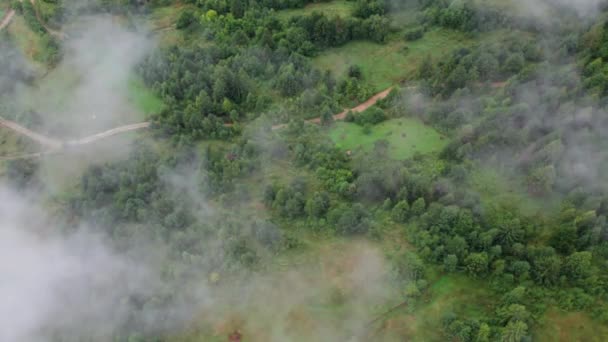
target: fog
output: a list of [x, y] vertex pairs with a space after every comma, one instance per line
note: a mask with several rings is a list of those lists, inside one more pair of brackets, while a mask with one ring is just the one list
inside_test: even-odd
[[[303, 335], [319, 341], [342, 339], [365, 332], [360, 328], [374, 318], [369, 316], [370, 309], [386, 302], [390, 295], [384, 258], [372, 247], [363, 243], [343, 244], [340, 251], [322, 248], [311, 263], [257, 272], [240, 271], [231, 275], [218, 274], [218, 278], [210, 282], [211, 270], [204, 264], [181, 265], [189, 277], [177, 279], [161, 275], [170, 261], [162, 243], [139, 236], [130, 241], [128, 250], [120, 249], [102, 233], [84, 225], [67, 229], [60, 216], [52, 216], [35, 200], [13, 191], [2, 185], [0, 189], [0, 270], [3, 280], [0, 284], [0, 313], [7, 317], [0, 326], [0, 341], [49, 341], [59, 337], [62, 341], [109, 340], [119, 332], [134, 330], [150, 334], [167, 335], [176, 334], [187, 326], [207, 329], [215, 335], [224, 336], [239, 328], [250, 341], [286, 341]], [[349, 308], [347, 314], [329, 321], [318, 319], [310, 303], [341, 303]], [[221, 248], [209, 248], [203, 258], [223, 257]]]
[[91, 335], [98, 340], [108, 340], [113, 329], [127, 321], [129, 313], [128, 295], [137, 294], [143, 295], [155, 290], [159, 280], [146, 264], [148, 259], [140, 259], [136, 264], [129, 258], [114, 251], [103, 236], [92, 232], [83, 227], [63, 235], [51, 218], [36, 202], [27, 199], [2, 185], [0, 193], [0, 270], [3, 279], [0, 283], [0, 294], [2, 301], [0, 312], [6, 318], [0, 326], [0, 341], [50, 341], [54, 335], [63, 336], [68, 340], [79, 340]]
[[[67, 37], [61, 42], [63, 57], [59, 65], [45, 77], [51, 79], [42, 81], [42, 86], [25, 97], [25, 101], [31, 101], [31, 96], [41, 97], [36, 99], [35, 109], [43, 118], [45, 129], [52, 135], [64, 138], [73, 138], [82, 137], [118, 126], [122, 124], [143, 121], [143, 114], [134, 105], [129, 96], [128, 82], [133, 76], [134, 67], [154, 48], [154, 42], [146, 37], [146, 33], [128, 29], [110, 15], [98, 15], [78, 18], [69, 28]], [[23, 103], [24, 107], [28, 107], [29, 103]], [[55, 88], [54, 84], [59, 85], [59, 90]]]

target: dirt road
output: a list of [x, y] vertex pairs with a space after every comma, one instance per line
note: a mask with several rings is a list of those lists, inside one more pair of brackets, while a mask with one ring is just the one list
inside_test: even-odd
[[144, 122], [122, 126], [103, 132], [87, 137], [81, 139], [66, 141], [66, 145], [74, 146], [77, 145], [85, 145], [103, 139], [119, 134], [140, 129], [147, 128], [150, 126], [150, 122]]
[[[36, 0], [30, 0], [30, 4], [31, 3], [35, 13], [35, 15], [38, 21], [44, 28], [48, 33], [52, 35], [57, 37], [59, 39], [64, 39], [68, 37], [63, 33], [64, 32], [54, 30], [52, 29], [42, 20], [37, 7], [36, 6]], [[19, 0], [22, 1], [24, 0]]]
[[43, 145], [52, 149], [58, 149], [62, 147], [62, 142], [58, 140], [47, 137], [40, 134], [32, 131], [12, 121], [0, 118], [0, 125], [10, 129], [35, 141]]
[[20, 125], [17, 123], [0, 117], [0, 126], [8, 128], [39, 143], [40, 144], [52, 150], [60, 149], [66, 146], [79, 146], [88, 144], [119, 134], [140, 129], [147, 128], [150, 126], [150, 122], [144, 122], [122, 126], [103, 132], [79, 139], [70, 140], [64, 141], [44, 136]]
[[0, 30], [4, 29], [5, 27], [9, 25], [11, 21], [15, 14], [15, 10], [10, 10], [5, 14], [4, 18], [0, 22]]
[[[0, 117], [0, 126], [8, 128], [39, 143], [50, 150], [45, 152], [27, 154], [16, 156], [0, 158], [0, 160], [19, 159], [33, 157], [40, 157], [41, 155], [60, 150], [65, 147], [74, 146], [82, 146], [126, 132], [133, 131], [150, 127], [151, 123], [147, 122], [138, 123], [121, 126], [116, 128], [79, 139], [69, 140], [65, 141], [44, 136], [20, 125], [17, 123]], [[363, 103], [355, 107], [337, 114], [333, 116], [334, 120], [343, 120], [349, 111], [356, 112], [362, 112], [375, 104], [380, 100], [386, 98], [393, 88], [389, 88], [375, 95]], [[287, 124], [279, 124], [272, 126], [273, 131], [287, 126]], [[313, 118], [306, 122], [319, 124], [322, 118]], [[231, 124], [226, 124], [226, 126], [231, 126]]]
[[[356, 112], [360, 112], [364, 111], [375, 104], [380, 100], [386, 98], [390, 93], [393, 88], [391, 87], [375, 95], [366, 101], [355, 107], [350, 109], [346, 109], [342, 112], [333, 116], [333, 120], [344, 120], [349, 111]], [[306, 122], [311, 123], [320, 124], [322, 119], [318, 116], [317, 118], [306, 120]], [[278, 124], [273, 126], [272, 125], [272, 130], [275, 130], [283, 128], [287, 126], [287, 124]]]

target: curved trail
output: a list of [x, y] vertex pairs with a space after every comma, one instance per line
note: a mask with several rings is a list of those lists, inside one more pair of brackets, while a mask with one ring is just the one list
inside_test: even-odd
[[46, 146], [52, 149], [56, 149], [61, 148], [62, 142], [58, 140], [50, 138], [30, 130], [12, 121], [0, 118], [0, 126], [2, 126], [10, 129], [37, 142], [42, 145]]
[[9, 25], [16, 12], [12, 9], [7, 12], [2, 20], [1, 22], [0, 20], [0, 30], [4, 29], [5, 27]]
[[151, 124], [150, 122], [145, 122], [126, 125], [115, 128], [89, 136], [79, 139], [70, 140], [64, 141], [48, 137], [33, 131], [12, 121], [4, 119], [0, 117], [0, 126], [8, 128], [39, 143], [40, 144], [52, 149], [59, 149], [66, 146], [74, 146], [85, 145], [119, 134], [144, 128], [148, 128]]
[[144, 122], [122, 126], [103, 132], [80, 139], [67, 141], [66, 140], [65, 144], [71, 146], [86, 145], [102, 139], [108, 138], [115, 135], [144, 128], [148, 128], [151, 124], [150, 122]]
[[[355, 107], [350, 109], [346, 109], [340, 113], [333, 116], [333, 120], [344, 120], [349, 111], [357, 113], [364, 111], [389, 95], [393, 88], [391, 87], [387, 89], [371, 97], [371, 98]], [[310, 123], [321, 124], [321, 117], [310, 119], [304, 122]], [[285, 127], [289, 124], [283, 123], [283, 124], [272, 125], [272, 130], [280, 129]]]
[[[0, 126], [8, 128], [23, 136], [25, 136], [48, 148], [48, 150], [36, 153], [31, 153], [12, 156], [0, 157], [0, 161], [41, 157], [46, 154], [57, 153], [66, 147], [87, 145], [103, 139], [109, 138], [113, 136], [131, 131], [147, 128], [151, 127], [151, 122], [144, 122], [126, 125], [115, 128], [89, 136], [83, 138], [70, 140], [62, 140], [51, 138], [35, 132], [13, 121], [7, 120], [0, 117]], [[386, 98], [393, 88], [391, 87], [375, 95], [363, 103], [353, 108], [344, 111], [333, 116], [334, 120], [343, 120], [349, 111], [356, 112], [362, 112], [375, 104], [380, 100]], [[322, 118], [319, 117], [305, 121], [309, 123], [320, 124]], [[286, 127], [288, 124], [278, 124], [273, 126], [271, 130], [277, 130]], [[224, 124], [229, 128], [233, 124]]]
[[[51, 35], [53, 35], [60, 39], [63, 39], [67, 37], [67, 35], [60, 31], [57, 31], [52, 29], [42, 20], [35, 2], [37, 0], [29, 0], [34, 10], [35, 15], [38, 21], [47, 32]], [[24, 0], [19, 0], [22, 1]]]

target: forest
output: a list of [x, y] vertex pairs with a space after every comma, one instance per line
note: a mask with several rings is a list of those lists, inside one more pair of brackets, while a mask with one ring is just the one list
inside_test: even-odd
[[[8, 18], [6, 27], [0, 29], [0, 204], [0, 257], [0, 268], [9, 280], [1, 297], [14, 298], [0, 313], [18, 312], [16, 324], [0, 323], [0, 341], [216, 341], [605, 341], [608, 337], [608, 148], [608, 61], [608, 3], [603, 1], [353, 0], [302, 0], [0, 1], [0, 19]], [[81, 146], [73, 142], [88, 135], [139, 122], [144, 127]], [[60, 140], [59, 148], [48, 147], [36, 134]]]

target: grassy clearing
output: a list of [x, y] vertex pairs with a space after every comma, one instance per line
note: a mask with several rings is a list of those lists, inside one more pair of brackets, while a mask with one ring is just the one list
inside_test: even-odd
[[25, 22], [22, 16], [18, 15], [15, 15], [12, 20], [11, 24], [5, 28], [14, 40], [21, 51], [30, 61], [34, 62], [37, 67], [41, 68], [42, 66], [37, 62], [45, 52], [43, 43], [40, 36], [31, 30]]
[[599, 342], [608, 340], [608, 326], [599, 322], [592, 320], [587, 314], [580, 312], [565, 313], [555, 309], [551, 309], [546, 314], [543, 321], [536, 330], [533, 340], [542, 342], [555, 341], [580, 341]]
[[[43, 113], [59, 113], [69, 109], [73, 94], [80, 85], [84, 76], [74, 71], [69, 65], [61, 64], [50, 72], [42, 79], [38, 81], [35, 87], [28, 88], [21, 94], [20, 101], [27, 108]], [[146, 88], [142, 81], [134, 76], [127, 81], [126, 88], [126, 103], [137, 111], [140, 119], [144, 119], [147, 115], [159, 112], [163, 106], [162, 100], [155, 95], [150, 89]], [[62, 118], [70, 122], [71, 118], [54, 117], [53, 120], [62, 121]], [[122, 94], [116, 94], [116, 100], [121, 99]]]
[[388, 155], [392, 158], [397, 160], [410, 158], [417, 153], [425, 154], [439, 151], [446, 145], [447, 140], [435, 130], [416, 119], [410, 118], [400, 118], [387, 121], [372, 127], [370, 134], [365, 134], [362, 127], [352, 123], [340, 122], [335, 124], [329, 132], [330, 137], [340, 149], [351, 150], [355, 153], [359, 151], [367, 152], [372, 150], [375, 142], [383, 139], [387, 141], [389, 145]]
[[159, 113], [162, 109], [164, 105], [161, 99], [157, 95], [153, 93], [151, 89], [147, 88], [139, 78], [131, 78], [128, 83], [128, 101], [141, 111], [147, 116], [147, 115]]
[[461, 274], [452, 274], [450, 275], [440, 275], [430, 278], [430, 287], [418, 301], [407, 305], [389, 315], [379, 326], [373, 340], [380, 341], [445, 341], [447, 337], [443, 335], [442, 317], [451, 312], [472, 319], [483, 319], [492, 311], [491, 303], [495, 300], [494, 295], [476, 280]]
[[155, 8], [145, 19], [145, 26], [147, 27], [158, 36], [158, 39], [161, 45], [175, 45], [173, 44], [183, 45], [186, 39], [184, 32], [176, 29], [175, 24], [182, 12], [187, 9], [191, 10], [195, 10], [197, 7], [190, 5], [177, 4], [172, 6], [162, 7]]
[[368, 41], [357, 41], [349, 43], [341, 47], [329, 49], [313, 59], [314, 65], [323, 70], [330, 70], [336, 76], [343, 76], [350, 65], [359, 65], [362, 70], [364, 80], [378, 91], [385, 89], [405, 79], [409, 78], [425, 58], [431, 56], [436, 58], [458, 47], [469, 45], [473, 42], [462, 33], [443, 29], [436, 29], [426, 33], [424, 38], [413, 42], [409, 42], [396, 38], [385, 44], [379, 44]]
[[265, 271], [260, 279], [253, 277], [247, 281], [248, 291], [255, 291], [254, 295], [234, 296], [230, 282], [226, 281], [218, 291], [227, 291], [229, 295], [219, 296], [212, 315], [203, 315], [192, 331], [169, 340], [174, 341], [226, 341], [229, 334], [239, 328], [245, 341], [344, 341], [364, 327], [366, 323], [385, 310], [384, 303], [392, 294], [383, 277], [385, 270], [382, 266], [382, 258], [376, 246], [367, 242], [348, 239], [335, 238], [326, 240], [316, 240], [307, 248], [272, 260], [273, 266]]
[[187, 6], [177, 4], [173, 6], [161, 7], [156, 7], [148, 17], [153, 30], [163, 29], [173, 27], [178, 19], [182, 11], [191, 8], [195, 8], [192, 6]]
[[445, 339], [441, 333], [442, 324], [441, 319], [446, 313], [451, 312], [461, 315], [470, 319], [479, 319], [484, 318], [490, 309], [490, 305], [492, 301], [492, 294], [488, 291], [486, 286], [482, 286], [475, 280], [461, 274], [454, 275], [445, 275], [433, 282], [429, 290], [428, 301], [414, 310], [412, 323], [410, 327], [412, 336], [412, 340], [421, 341], [440, 341]]
[[512, 176], [510, 176], [493, 167], [479, 165], [471, 174], [469, 187], [478, 192], [484, 204], [498, 203], [519, 208], [525, 214], [534, 214], [541, 211], [554, 211], [559, 208], [559, 199], [534, 198], [528, 193], [524, 184]]
[[49, 24], [49, 23], [54, 16], [58, 8], [56, 4], [47, 2], [45, 1], [36, 1], [35, 3], [35, 7], [41, 19], [45, 25]]
[[28, 142], [23, 138], [19, 135], [10, 130], [4, 128], [0, 128], [0, 156], [5, 156], [14, 155], [22, 153], [27, 150], [33, 150], [33, 146], [29, 146]]
[[322, 13], [329, 17], [338, 16], [343, 18], [351, 16], [354, 10], [355, 2], [342, 0], [335, 0], [335, 1], [315, 3], [309, 4], [302, 8], [277, 11], [277, 16], [281, 19], [287, 20], [292, 17], [299, 15], [308, 15], [315, 11]]

